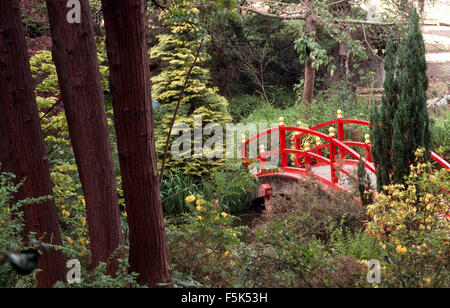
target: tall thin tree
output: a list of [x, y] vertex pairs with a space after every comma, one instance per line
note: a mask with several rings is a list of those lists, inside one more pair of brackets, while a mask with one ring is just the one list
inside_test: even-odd
[[47, 0], [47, 6], [51, 29], [53, 46], [52, 50], [70, 135], [86, 202], [87, 217], [91, 246], [92, 263], [97, 266], [99, 262], [109, 262], [108, 273], [112, 274], [116, 272], [118, 265], [116, 258], [108, 260], [111, 255], [123, 242], [118, 204], [117, 187], [114, 170], [111, 145], [109, 135], [95, 39], [91, 18], [91, 14], [88, 0], [80, 0], [80, 22], [69, 23], [66, 18], [68, 14], [67, 1], [63, 0]]
[[149, 58], [146, 41], [144, 6], [144, 0], [102, 0], [102, 8], [104, 16], [106, 35], [106, 44], [108, 53], [110, 72], [110, 85], [114, 111], [114, 115], [123, 187], [128, 216], [130, 234], [130, 254], [129, 258], [131, 270], [139, 274], [138, 282], [151, 286], [155, 286], [160, 282], [168, 278], [169, 264], [169, 254], [166, 240], [156, 160], [150, 81]]
[[427, 66], [425, 55], [425, 46], [419, 23], [419, 15], [414, 8], [407, 29], [407, 36], [405, 45], [400, 46], [398, 54], [399, 62], [399, 66], [403, 68], [399, 75], [400, 95], [398, 106], [393, 122], [393, 143], [392, 148], [393, 178], [396, 183], [403, 183], [405, 177], [409, 172], [409, 165], [413, 163], [415, 159], [415, 151], [420, 147], [425, 148], [425, 157], [428, 158], [428, 152], [431, 146], [431, 134], [429, 126], [430, 122], [426, 102], [427, 101], [426, 92], [428, 87]]
[[[2, 121], [0, 135], [0, 148], [10, 155], [0, 154], [2, 170], [15, 173], [23, 183], [16, 198], [21, 199], [33, 197], [52, 195], [52, 185], [50, 177], [49, 164], [42, 135], [28, 58], [19, 0], [0, 0], [0, 117]], [[25, 229], [26, 233], [35, 232], [37, 237], [49, 243], [61, 245], [61, 237], [55, 204], [53, 200], [49, 200], [38, 204], [24, 206], [24, 214], [26, 225]], [[55, 282], [65, 278], [65, 267], [63, 254], [59, 251], [54, 251], [49, 255], [43, 255], [39, 262], [38, 267], [42, 270], [37, 275], [37, 287], [52, 287]]]
[[[302, 101], [302, 105], [307, 105], [311, 103], [313, 98], [313, 94], [315, 81], [315, 70], [312, 65], [312, 60], [310, 59], [305, 62], [304, 85]], [[306, 29], [308, 34], [312, 34], [315, 30], [314, 15], [313, 17], [314, 12], [312, 0], [307, 0], [306, 3], [308, 13], [306, 17]]]

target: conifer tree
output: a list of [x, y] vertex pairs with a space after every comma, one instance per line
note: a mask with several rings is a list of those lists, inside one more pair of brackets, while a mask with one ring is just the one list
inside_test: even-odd
[[371, 130], [372, 142], [371, 147], [372, 155], [375, 166], [377, 178], [377, 190], [381, 192], [382, 186], [390, 184], [390, 176], [392, 173], [392, 164], [390, 155], [391, 151], [393, 134], [391, 124], [393, 120], [398, 103], [399, 93], [398, 81], [396, 78], [396, 71], [398, 74], [398, 67], [396, 58], [394, 52], [394, 47], [393, 42], [389, 40], [386, 47], [386, 57], [383, 64], [385, 71], [385, 79], [383, 84], [384, 90], [382, 98], [382, 104], [379, 109], [374, 103], [371, 114]]
[[404, 183], [404, 177], [408, 175], [409, 171], [409, 165], [413, 163], [416, 149], [424, 146], [426, 154], [430, 148], [431, 140], [431, 134], [429, 128], [429, 118], [426, 103], [426, 91], [428, 87], [428, 81], [426, 73], [427, 69], [427, 65], [425, 57], [425, 47], [423, 37], [419, 27], [419, 16], [414, 8], [407, 30], [407, 37], [405, 45], [399, 49], [399, 64], [402, 69], [399, 76], [399, 81], [401, 92], [398, 107], [395, 113], [393, 125], [392, 162], [393, 168], [393, 179], [395, 183]]
[[[158, 58], [166, 63], [160, 74], [152, 78], [153, 85], [152, 92], [153, 96], [167, 112], [162, 120], [162, 125], [156, 128], [156, 139], [157, 153], [161, 157], [163, 153], [167, 134], [169, 130], [174, 110], [176, 105], [190, 66], [194, 60], [198, 48], [204, 34], [189, 24], [178, 23], [171, 25], [170, 32], [158, 36], [159, 44], [151, 50], [150, 58]], [[205, 63], [208, 58], [207, 54], [202, 52], [191, 72], [190, 78], [184, 91], [184, 95], [181, 101], [176, 123], [184, 123], [194, 128], [194, 116], [201, 116], [203, 127], [209, 123], [217, 123], [223, 127], [227, 122], [231, 122], [231, 117], [228, 110], [228, 103], [225, 97], [218, 94], [218, 89], [211, 85], [211, 72]], [[168, 170], [177, 170], [187, 174], [201, 177], [220, 169], [223, 163], [223, 159], [207, 159], [204, 152], [202, 158], [178, 159], [169, 154], [167, 158], [166, 166]], [[173, 135], [171, 142], [177, 137]]]
[[429, 126], [429, 119], [426, 106], [426, 92], [428, 85], [428, 81], [426, 73], [427, 67], [425, 56], [425, 48], [423, 38], [419, 26], [419, 16], [414, 9], [407, 30], [407, 36], [405, 45], [401, 44], [398, 49], [397, 58], [394, 54], [392, 42], [388, 42], [386, 50], [387, 54], [384, 64], [386, 75], [383, 85], [384, 89], [381, 108], [373, 107], [371, 115], [371, 121], [372, 125], [371, 132], [373, 140], [372, 145], [372, 154], [377, 172], [377, 190], [380, 191], [384, 185], [388, 185], [392, 182], [402, 183], [409, 172], [409, 166], [414, 160], [414, 154], [417, 148], [424, 147], [427, 153], [430, 147], [431, 137]]

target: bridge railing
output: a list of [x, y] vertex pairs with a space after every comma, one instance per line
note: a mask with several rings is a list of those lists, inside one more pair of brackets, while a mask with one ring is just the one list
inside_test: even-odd
[[[342, 141], [335, 138], [333, 129], [329, 129], [331, 134], [327, 135], [316, 130], [299, 127], [295, 127], [285, 126], [281, 117], [279, 127], [262, 132], [247, 140], [243, 140], [241, 147], [243, 158], [247, 158], [247, 145], [267, 134], [278, 132], [279, 136], [279, 148], [265, 153], [263, 146], [257, 159], [261, 161], [261, 167], [262, 170], [266, 166], [267, 157], [274, 155], [279, 155], [281, 171], [286, 172], [304, 174], [306, 170], [312, 167], [311, 162], [313, 158], [317, 163], [313, 166], [320, 165], [326, 165], [330, 166], [330, 181], [323, 178], [322, 181], [330, 185], [335, 186], [338, 182], [338, 178], [336, 170], [338, 170], [349, 176], [352, 176], [349, 171], [343, 168], [338, 163], [337, 152], [341, 153], [345, 152], [354, 158], [354, 161], [358, 161], [363, 160], [368, 170], [375, 172], [373, 164], [365, 158], [361, 158], [359, 154]], [[316, 136], [317, 145], [312, 150], [308, 147], [301, 149], [296, 141], [296, 149], [287, 148], [286, 136], [288, 132], [294, 132], [294, 138], [307, 134]], [[288, 154], [295, 154], [295, 167], [290, 167], [288, 163]], [[329, 158], [325, 157], [322, 152], [323, 148], [328, 148], [329, 152]], [[361, 145], [367, 148], [370, 154], [370, 145], [366, 143]], [[302, 168], [302, 160], [305, 168]], [[260, 175], [265, 172], [261, 170]], [[322, 144], [323, 139], [326, 143]]]
[[[324, 178], [319, 176], [319, 180], [331, 186], [336, 186], [338, 182], [337, 170], [351, 177], [353, 177], [349, 171], [342, 167], [342, 165], [354, 165], [362, 160], [369, 171], [375, 174], [375, 169], [372, 160], [370, 149], [370, 136], [365, 134], [365, 142], [351, 141], [345, 141], [345, 137], [344, 124], [354, 124], [366, 126], [371, 126], [369, 121], [342, 118], [342, 112], [338, 110], [336, 119], [319, 124], [310, 128], [306, 128], [289, 126], [284, 126], [284, 119], [280, 118], [279, 126], [259, 133], [247, 140], [243, 137], [241, 144], [242, 157], [244, 160], [244, 164], [249, 164], [247, 160], [248, 156], [247, 147], [251, 142], [255, 142], [263, 136], [275, 133], [279, 133], [279, 148], [265, 152], [264, 146], [260, 146], [260, 154], [255, 158], [261, 162], [261, 171], [258, 175], [266, 174], [263, 170], [267, 165], [267, 157], [274, 155], [279, 155], [279, 166], [282, 172], [296, 173], [304, 175], [310, 167], [323, 166], [330, 166], [330, 181]], [[450, 169], [450, 164], [430, 150], [431, 158], [446, 169]], [[311, 135], [316, 137], [316, 144], [312, 149], [307, 141], [302, 145], [301, 138], [307, 135]], [[292, 143], [295, 145], [293, 149], [287, 147], [287, 136], [289, 132], [293, 132]], [[294, 161], [295, 167], [289, 166], [288, 154], [295, 155]], [[365, 153], [364, 158], [351, 147], [363, 148]], [[327, 135], [317, 130], [318, 129], [329, 126], [329, 134]], [[323, 149], [328, 149], [328, 157], [324, 157]], [[335, 131], [334, 126], [337, 126], [337, 139], [334, 133]], [[316, 161], [312, 165], [312, 159]], [[347, 155], [351, 157], [347, 160]]]

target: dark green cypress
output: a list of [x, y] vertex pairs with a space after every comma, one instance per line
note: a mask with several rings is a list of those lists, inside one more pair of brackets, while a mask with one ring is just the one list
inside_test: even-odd
[[416, 150], [421, 147], [425, 148], [425, 154], [430, 148], [431, 140], [431, 136], [429, 128], [429, 118], [426, 103], [426, 91], [428, 87], [428, 79], [426, 73], [427, 69], [427, 65], [425, 57], [425, 47], [422, 34], [419, 27], [419, 16], [414, 8], [407, 30], [407, 35], [406, 44], [399, 48], [398, 59], [401, 70], [399, 71], [400, 99], [395, 115], [393, 123], [392, 163], [393, 167], [393, 179], [395, 183], [404, 183], [404, 178], [409, 174], [409, 165], [413, 163], [415, 158], [414, 154]]
[[428, 81], [426, 73], [427, 67], [425, 56], [425, 46], [419, 26], [419, 16], [414, 9], [407, 30], [407, 36], [405, 45], [400, 45], [396, 57], [394, 53], [394, 47], [392, 42], [388, 41], [386, 49], [386, 57], [384, 63], [385, 74], [384, 89], [381, 107], [373, 106], [371, 116], [372, 155], [377, 173], [377, 190], [381, 191], [383, 186], [393, 182], [402, 184], [409, 171], [409, 165], [414, 162], [414, 154], [417, 148], [424, 147], [427, 153], [430, 147], [431, 136], [429, 128], [429, 119], [426, 106], [426, 92], [428, 85]]
[[381, 192], [383, 185], [388, 185], [391, 181], [390, 177], [393, 168], [390, 155], [392, 151], [392, 142], [393, 138], [392, 123], [398, 103], [399, 97], [399, 90], [398, 81], [396, 77], [398, 69], [395, 56], [393, 42], [389, 40], [386, 47], [386, 57], [383, 64], [385, 71], [385, 79], [383, 84], [384, 90], [382, 98], [382, 104], [379, 109], [375, 104], [371, 112], [371, 121], [372, 125], [371, 129], [372, 143], [371, 151], [377, 174], [377, 190]]

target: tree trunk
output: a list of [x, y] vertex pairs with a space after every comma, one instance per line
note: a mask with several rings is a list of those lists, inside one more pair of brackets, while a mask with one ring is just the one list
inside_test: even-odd
[[[305, 64], [304, 80], [305, 80], [302, 100], [302, 104], [305, 105], [312, 103], [313, 94], [315, 79], [315, 70], [312, 66], [312, 61], [308, 60]], [[312, 0], [307, 0], [308, 14], [306, 18], [306, 29], [309, 34], [314, 31], [313, 8], [312, 4]]]
[[419, 12], [422, 16], [423, 12], [424, 14], [425, 0], [420, 0], [418, 1], [419, 3]]
[[130, 234], [130, 262], [131, 270], [139, 274], [138, 283], [154, 286], [161, 281], [168, 279], [169, 261], [169, 254], [166, 239], [156, 161], [150, 82], [149, 57], [145, 37], [144, 0], [102, 0], [102, 7], [105, 21], [106, 39], [109, 60], [110, 74], [110, 85], [113, 104], [119, 154]]
[[[47, 6], [53, 41], [53, 59], [55, 63], [71, 140], [86, 202], [87, 216], [91, 246], [91, 254], [94, 267], [100, 262], [109, 262], [108, 273], [113, 274], [117, 271], [118, 265], [117, 258], [109, 259], [111, 255], [123, 242], [118, 202], [117, 189], [110, 141], [104, 102], [104, 98], [102, 86], [90, 9], [88, 0], [81, 0], [81, 23], [68, 23], [66, 19], [67, 9], [65, 0], [47, 0]], [[117, 256], [124, 257], [123, 250]]]
[[[52, 195], [52, 187], [49, 169], [49, 165], [42, 134], [27, 53], [24, 32], [18, 0], [0, 0], [0, 118], [2, 122], [0, 136], [1, 150], [5, 149], [12, 155], [6, 159], [2, 153], [1, 157], [4, 171], [14, 172], [17, 176], [19, 181], [24, 181], [16, 198], [20, 199]], [[61, 245], [61, 237], [55, 204], [53, 199], [42, 203], [23, 206], [26, 225], [25, 232], [36, 232], [36, 237], [53, 244]], [[63, 254], [59, 251], [53, 251], [48, 255], [43, 255], [40, 260], [38, 266], [42, 271], [37, 274], [37, 281], [38, 287], [52, 287], [56, 281], [65, 279], [65, 267]]]

